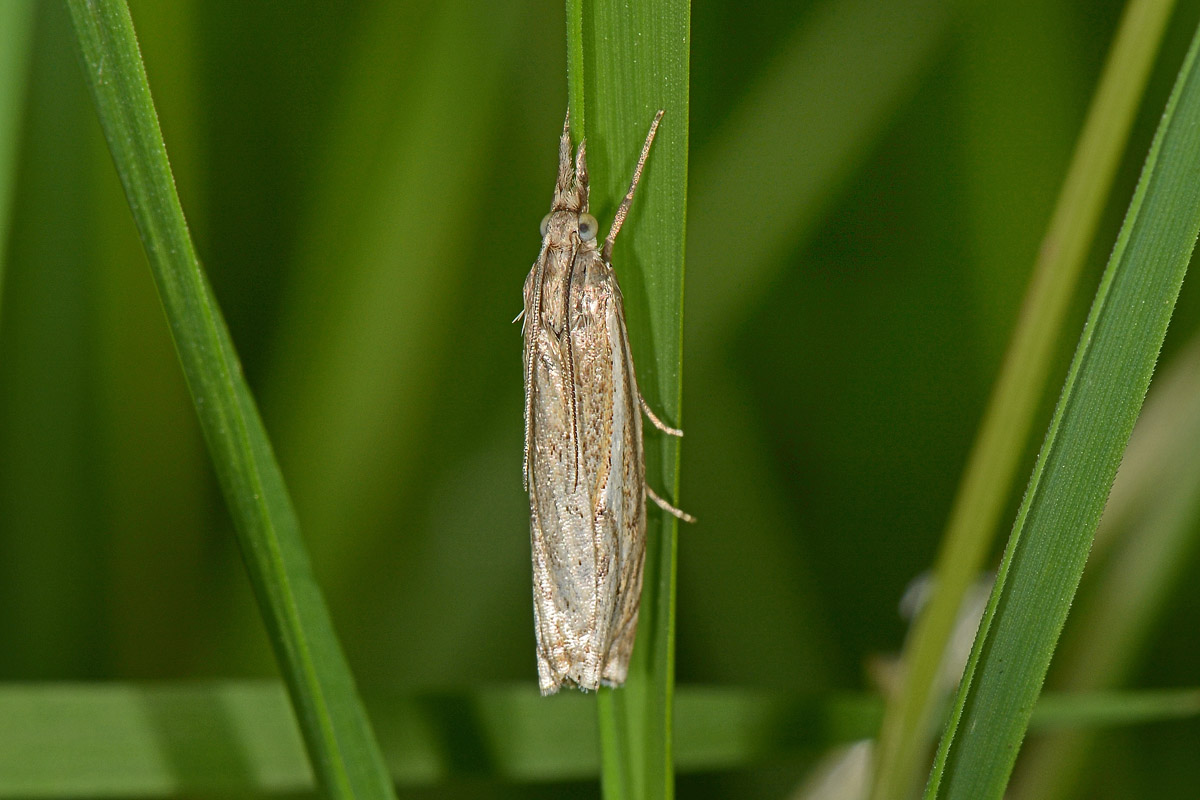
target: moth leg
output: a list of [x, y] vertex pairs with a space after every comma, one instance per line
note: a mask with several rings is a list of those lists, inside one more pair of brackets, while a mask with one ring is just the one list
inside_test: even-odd
[[664, 511], [684, 522], [693, 523], [697, 521], [695, 517], [677, 508], [662, 498], [647, 484], [646, 487], [647, 496]]
[[653, 425], [665, 434], [677, 437], [681, 437], [684, 435], [682, 430], [668, 426], [664, 423], [655, 415], [639, 392], [638, 397], [639, 403], [643, 412]]
[[510, 324], [514, 324], [522, 319], [526, 315], [526, 310], [523, 308], [516, 317], [512, 320]]

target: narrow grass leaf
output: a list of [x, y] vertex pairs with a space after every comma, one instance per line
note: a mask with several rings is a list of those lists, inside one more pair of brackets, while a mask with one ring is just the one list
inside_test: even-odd
[[569, 110], [574, 128], [581, 137], [586, 134], [586, 122], [584, 93], [585, 81], [583, 19], [584, 21], [583, 0], [566, 0], [567, 48], [568, 73], [567, 77]]
[[[644, 397], [670, 424], [679, 425], [681, 404], [683, 271], [688, 157], [690, 6], [682, 0], [623, 2], [600, 0], [585, 5], [568, 2], [568, 79], [573, 121], [587, 122], [575, 131], [587, 138], [592, 211], [600, 220], [610, 220], [628, 185], [643, 138], [657, 109], [666, 111], [635, 202], [612, 259], [622, 288], [639, 385]], [[638, 637], [624, 689], [600, 691], [599, 703], [604, 795], [611, 798], [673, 797], [672, 734], [672, 699], [674, 687], [674, 646], [676, 519], [651, 507]], [[679, 443], [648, 429], [646, 449], [647, 481], [670, 498], [678, 495]]]
[[873, 791], [876, 798], [899, 796], [923, 773], [933, 729], [934, 710], [944, 701], [932, 689], [965, 592], [978, 574], [1014, 482], [1020, 458], [1032, 428], [1037, 406], [1046, 391], [1055, 345], [1088, 252], [1170, 12], [1173, 0], [1134, 0], [1122, 20], [1035, 265], [1025, 302], [955, 498], [935, 568], [934, 594], [918, 618], [905, 647], [905, 672], [902, 687], [890, 702], [882, 733]]
[[[1200, 402], [1200, 337], [1195, 337], [1155, 381], [1123, 459], [1096, 536], [1088, 569], [1056, 655], [1048, 684], [1058, 690], [1085, 695], [1121, 686], [1138, 664], [1144, 644], [1162, 616], [1167, 601], [1185, 584], [1200, 534]], [[1022, 756], [1008, 793], [1013, 799], [1052, 800], [1074, 796], [1086, 771], [1095, 731], [1084, 729], [1057, 736], [1039, 738]]]
[[1001, 798], [1086, 560], [1104, 504], [1142, 403], [1200, 227], [1200, 71], [1197, 67], [1197, 32], [1160, 123], [1124, 223], [1099, 288], [1001, 564], [995, 586], [930, 777], [926, 797]]
[[329, 797], [392, 797], [391, 783], [307, 559], [291, 504], [230, 338], [198, 260], [177, 195], [128, 9], [119, 0], [68, 0], [86, 79], [149, 261], [222, 489], [234, 520], [243, 556], [320, 784]]

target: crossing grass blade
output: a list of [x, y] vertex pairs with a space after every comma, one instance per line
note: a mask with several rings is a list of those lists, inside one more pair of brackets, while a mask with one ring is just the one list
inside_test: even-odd
[[1055, 346], [1072, 298], [1077, 295], [1081, 274], [1173, 5], [1172, 0], [1138, 0], [1127, 7], [1098, 87], [1034, 267], [1024, 305], [958, 489], [935, 568], [934, 593], [916, 621], [906, 643], [903, 686], [890, 700], [881, 738], [873, 790], [875, 798], [893, 797], [910, 788], [925, 770], [930, 743], [937, 732], [935, 712], [945, 701], [933, 688], [965, 593], [978, 574], [1000, 525], [1006, 499], [1011, 495], [1027, 440], [1033, 429], [1039, 400], [1048, 392]]
[[1200, 228], [1200, 72], [1196, 59], [1200, 36], [1197, 31], [1164, 112], [1131, 203], [1095, 299], [1009, 541], [926, 791], [927, 798], [1001, 798], [1080, 578], [1105, 501], [1146, 392]]
[[[285, 688], [277, 681], [228, 680], [151, 683], [92, 683], [0, 684], [0, 798], [125, 796], [156, 797], [308, 791], [314, 782]], [[527, 783], [592, 779], [600, 768], [596, 740], [574, 734], [595, 725], [596, 707], [590, 698], [573, 692], [548, 702], [530, 685], [375, 698], [380, 741], [397, 784], [422, 788], [465, 778]], [[675, 753], [680, 773], [747, 768], [801, 758], [873, 735], [883, 707], [879, 697], [865, 694], [811, 695], [704, 686], [680, 687], [677, 696], [678, 739]], [[1040, 730], [1126, 726], [1200, 716], [1200, 691], [1193, 688], [1144, 692], [1048, 694], [1039, 700], [1030, 726]], [[455, 747], [461, 740], [492, 743], [486, 748]]]

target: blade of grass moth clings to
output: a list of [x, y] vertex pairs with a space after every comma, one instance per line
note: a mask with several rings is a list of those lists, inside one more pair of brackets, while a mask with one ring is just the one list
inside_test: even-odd
[[626, 193], [603, 243], [598, 242], [599, 223], [588, 211], [588, 179], [585, 142], [572, 154], [569, 114], [560, 139], [558, 172], [551, 211], [541, 222], [541, 251], [525, 282], [523, 311], [525, 407], [524, 483], [530, 497], [533, 585], [539, 683], [542, 694], [552, 694], [565, 685], [593, 691], [603, 684], [617, 687], [625, 681], [637, 627], [645, 549], [647, 497], [685, 522], [693, 519], [664, 501], [646, 485], [643, 452], [642, 412], [661, 431], [679, 437], [683, 432], [665, 425], [651, 412], [638, 391], [625, 322], [622, 297], [611, 262], [614, 243], [628, 213], [663, 113], [654, 117]]

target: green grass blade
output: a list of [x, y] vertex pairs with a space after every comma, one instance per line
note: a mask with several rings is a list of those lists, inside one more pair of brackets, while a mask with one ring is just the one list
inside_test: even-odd
[[[233, 680], [168, 683], [0, 684], [0, 798], [130, 796], [155, 797], [303, 791], [313, 788], [313, 777], [284, 687], [276, 681]], [[395, 781], [408, 787], [431, 786], [460, 778], [529, 783], [591, 779], [601, 767], [596, 741], [577, 734], [595, 724], [596, 707], [591, 698], [573, 693], [546, 702], [531, 685], [377, 698], [379, 738]], [[872, 736], [881, 718], [882, 703], [876, 695], [807, 695], [720, 687], [684, 686], [677, 693], [679, 772], [707, 772], [791, 761]], [[1074, 727], [1126, 726], [1200, 716], [1200, 691], [1193, 689], [1137, 692], [1046, 695], [1038, 701], [1030, 726], [1041, 731]]]
[[[604, 0], [585, 5], [568, 3], [568, 78], [573, 120], [577, 134], [587, 138], [592, 211], [600, 220], [610, 220], [627, 188], [642, 141], [657, 109], [666, 111], [633, 208], [612, 257], [622, 288], [639, 386], [648, 403], [673, 424], [679, 423], [681, 402], [683, 269], [688, 157], [690, 6], [684, 1], [620, 3]], [[638, 637], [626, 686], [615, 692], [601, 690], [599, 702], [604, 759], [604, 790], [606, 797], [673, 797], [672, 734], [672, 699], [674, 687], [674, 631], [676, 520], [651, 507]], [[647, 480], [667, 497], [678, 495], [679, 443], [647, 430]]]
[[580, 136], [586, 135], [586, 124], [584, 91], [585, 83], [584, 48], [584, 21], [583, 0], [566, 0], [568, 84], [568, 102], [573, 126]]
[[150, 262], [177, 349], [222, 488], [234, 520], [243, 556], [322, 789], [331, 797], [391, 797], [392, 786], [307, 559], [291, 504], [231, 341], [195, 253], [175, 188], [128, 10], [123, 2], [68, 0], [85, 73], [109, 147]]
[[12, 0], [0, 5], [0, 29], [3, 33], [4, 45], [0, 47], [0, 294], [3, 289], [12, 198], [15, 188], [17, 145], [21, 124], [21, 114], [28, 67], [29, 46], [33, 20], [33, 3], [28, 0]]
[[[1121, 686], [1137, 666], [1147, 638], [1163, 615], [1165, 604], [1186, 582], [1200, 533], [1200, 411], [1200, 338], [1194, 336], [1191, 342], [1156, 379], [1124, 456], [1097, 533], [1088, 568], [1056, 654], [1048, 685], [1058, 690], [1085, 695]], [[1079, 795], [1096, 731], [1085, 729], [1038, 739], [1023, 754], [1008, 791], [1012, 800], [1056, 800]]]
[[1018, 516], [927, 789], [927, 797], [1001, 798], [1090, 548], [1093, 535], [1123, 452], [1139, 412], [1200, 227], [1200, 71], [1197, 67], [1198, 31], [1165, 110], [1124, 223], [1101, 283]]
[[[175, 683], [0, 684], [0, 797], [169, 796], [241, 792], [298, 792], [312, 787], [312, 777], [284, 688], [274, 680]], [[481, 690], [378, 698], [380, 740], [395, 780], [406, 786], [430, 786], [459, 777], [528, 782], [587, 780], [596, 776], [600, 761], [595, 739], [577, 734], [595, 724], [596, 708], [592, 698], [574, 692], [548, 702], [530, 685]], [[707, 687], [680, 690], [678, 708], [681, 727], [678, 756], [683, 767], [695, 771], [768, 763], [870, 735], [879, 719], [879, 699], [864, 695], [829, 698]]]
[[1161, 690], [1122, 692], [1047, 692], [1039, 698], [1030, 719], [1030, 728], [1039, 732], [1060, 728], [1082, 728], [1092, 730], [1104, 726], [1109, 727], [1186, 718], [1200, 714], [1200, 689], [1167, 689]]
[[1173, 4], [1172, 0], [1139, 0], [1131, 3], [1121, 24], [1035, 266], [1024, 307], [966, 467], [950, 516], [935, 570], [935, 593], [917, 620], [906, 645], [904, 684], [891, 701], [881, 734], [878, 765], [873, 789], [875, 798], [901, 796], [923, 771], [933, 730], [934, 711], [942, 701], [932, 690], [964, 594], [979, 572], [1007, 500], [1049, 376], [1057, 338], [1076, 287], [1122, 152]]

